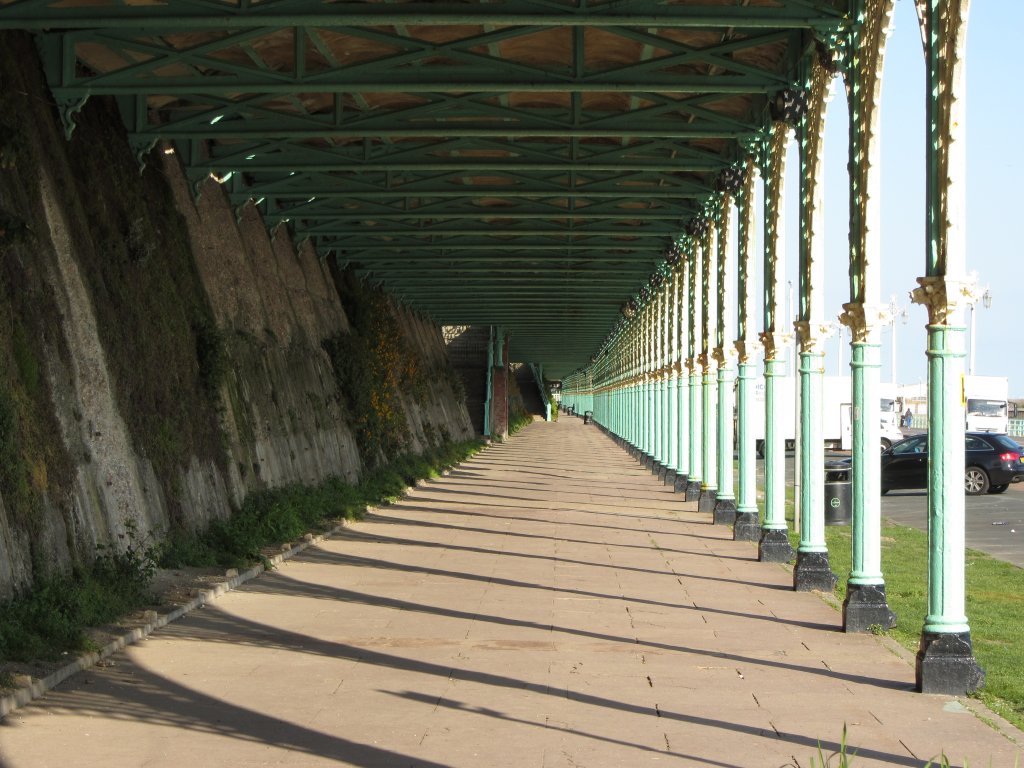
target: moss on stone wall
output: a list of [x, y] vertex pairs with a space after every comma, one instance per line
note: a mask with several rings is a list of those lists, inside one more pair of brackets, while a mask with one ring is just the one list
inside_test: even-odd
[[121, 128], [120, 120], [113, 102], [93, 99], [85, 106], [68, 149], [70, 176], [66, 181], [74, 186], [82, 217], [77, 223], [84, 231], [76, 257], [92, 296], [98, 328], [119, 401], [136, 450], [150, 460], [167, 493], [172, 515], [177, 511], [177, 478], [193, 457], [227, 466], [218, 416], [220, 405], [219, 389], [228, 368], [222, 338], [217, 329], [192, 256], [184, 220], [177, 211], [169, 188], [161, 172], [149, 167], [140, 174]]
[[382, 292], [368, 287], [350, 272], [338, 275], [336, 282], [343, 305], [347, 310], [351, 330], [323, 340], [323, 346], [331, 361], [338, 387], [343, 396], [347, 418], [355, 436], [361, 459], [366, 467], [373, 468], [407, 450], [407, 423], [401, 399], [403, 391], [421, 399], [425, 388], [418, 354], [407, 345], [387, 298]]
[[[92, 98], [80, 115], [71, 143], [64, 141], [54, 107], [45, 100], [46, 87], [30, 36], [4, 32], [0, 36], [0, 70], [5, 85], [0, 94], [0, 404], [8, 415], [0, 449], [7, 460], [0, 470], [0, 490], [16, 521], [30, 521], [47, 486], [55, 506], [66, 506], [76, 462], [89, 460], [88, 454], [68, 456], [45, 372], [49, 355], [60, 355], [65, 366], [48, 361], [49, 369], [64, 376], [70, 369], [63, 315], [55, 301], [53, 246], [41, 195], [43, 180], [56, 191], [74, 249], [72, 255], [90, 292], [107, 367], [136, 452], [150, 460], [165, 490], [172, 515], [177, 509], [178, 477], [193, 457], [225, 463], [218, 417], [218, 386], [226, 370], [220, 340], [191, 255], [184, 226], [162, 174], [151, 169], [140, 175], [113, 101]], [[79, 542], [68, 541], [70, 550], [78, 551]], [[76, 526], [67, 524], [69, 538]]]
[[[38, 237], [45, 227], [36, 202], [35, 156], [29, 116], [33, 107], [24, 84], [8, 81], [0, 92], [0, 488], [10, 523], [28, 534], [29, 556], [37, 569], [48, 570], [50, 565], [36, 548], [46, 499], [63, 512], [66, 523], [70, 514], [66, 501], [75, 472], [55, 415], [54, 397], [45, 374], [45, 355], [54, 355], [58, 361], [68, 359], [60, 327], [60, 315], [46, 284], [36, 253], [47, 244]], [[7, 48], [6, 57], [15, 55]]]

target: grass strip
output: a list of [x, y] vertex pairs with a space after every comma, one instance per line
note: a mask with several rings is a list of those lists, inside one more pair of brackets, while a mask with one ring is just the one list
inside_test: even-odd
[[77, 568], [65, 577], [39, 582], [32, 591], [0, 605], [0, 662], [52, 661], [67, 653], [94, 650], [86, 630], [108, 624], [155, 602], [149, 590], [157, 568], [193, 566], [247, 567], [263, 559], [263, 550], [301, 537], [306, 532], [327, 530], [335, 520], [359, 518], [368, 506], [394, 501], [417, 480], [438, 476], [442, 471], [469, 458], [484, 446], [482, 441], [449, 442], [422, 455], [406, 454], [366, 474], [357, 486], [332, 478], [316, 486], [293, 485], [249, 494], [241, 508], [227, 519], [215, 521], [202, 533], [173, 532], [158, 544], [145, 542], [130, 527], [124, 551], [103, 550], [90, 569]]
[[[966, 553], [966, 608], [976, 660], [986, 672], [986, 680], [983, 689], [972, 695], [1018, 728], [1024, 729], [1024, 590], [1024, 569], [969, 548]], [[882, 567], [888, 604], [897, 616], [897, 626], [885, 633], [910, 651], [917, 651], [927, 609], [927, 583], [928, 540], [925, 532], [883, 519], [881, 535]], [[846, 594], [846, 582], [852, 566], [852, 538], [850, 526], [828, 526], [825, 531], [831, 569], [840, 577], [834, 593], [841, 603]], [[800, 540], [793, 531], [792, 489], [787, 489], [787, 510], [792, 546], [796, 549]]]

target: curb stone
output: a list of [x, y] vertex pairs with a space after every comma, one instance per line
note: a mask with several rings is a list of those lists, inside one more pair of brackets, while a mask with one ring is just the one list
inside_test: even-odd
[[[228, 578], [207, 589], [200, 590], [195, 598], [165, 614], [157, 615], [155, 619], [132, 629], [117, 637], [97, 651], [84, 654], [41, 679], [33, 679], [30, 684], [0, 698], [0, 718], [40, 697], [76, 673], [87, 670], [106, 658], [147, 637], [155, 631], [204, 606], [224, 594], [264, 572], [267, 568], [261, 563]], [[332, 537], [343, 530], [350, 523], [344, 520], [329, 531], [318, 535], [306, 534], [301, 541], [283, 543], [281, 552], [267, 558], [268, 563], [273, 567], [293, 557], [312, 545]]]
[[[216, 599], [221, 595], [256, 577], [266, 570], [262, 562], [240, 573], [233, 568], [234, 574], [209, 589], [200, 590], [198, 595], [187, 603], [121, 635], [96, 651], [81, 655], [73, 661], [38, 680], [33, 679], [30, 684], [0, 697], [0, 720], [13, 711], [37, 699], [76, 673], [86, 670], [119, 651], [146, 638], [155, 631]], [[332, 537], [356, 521], [343, 520], [331, 530], [319, 535], [305, 534], [300, 542], [282, 544], [280, 553], [266, 559], [271, 566], [275, 566], [300, 553], [310, 546]], [[488, 441], [476, 455], [485, 452], [492, 444]], [[367, 514], [378, 508], [369, 506], [365, 509]], [[447, 476], [451, 472], [451, 468], [442, 471], [442, 475]], [[406, 494], [416, 486], [406, 488]], [[147, 617], [154, 612], [146, 611]]]
[[[983, 722], [1012, 743], [1019, 746], [1024, 745], [1019, 738], [1020, 729], [992, 710], [979, 699], [963, 696], [953, 696], [945, 694], [916, 694], [920, 695], [934, 695], [947, 698], [952, 702], [957, 702], [965, 711]], [[913, 669], [916, 661], [916, 654], [898, 642], [894, 637], [884, 634], [873, 636], [879, 644]], [[815, 591], [822, 600], [841, 613], [843, 604], [834, 594]]]

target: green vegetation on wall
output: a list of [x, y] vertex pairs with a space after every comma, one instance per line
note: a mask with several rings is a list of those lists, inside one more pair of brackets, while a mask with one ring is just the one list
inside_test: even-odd
[[527, 410], [516, 376], [510, 371], [508, 377], [507, 389], [508, 395], [508, 431], [511, 436], [532, 422], [533, 417]]
[[323, 340], [323, 346], [331, 361], [336, 380], [363, 464], [371, 469], [404, 452], [408, 443], [407, 422], [401, 397], [404, 392], [422, 403], [429, 395], [429, 380], [418, 354], [406, 344], [400, 326], [384, 293], [369, 287], [350, 273], [336, 275], [335, 281], [350, 324], [350, 332], [343, 332]]
[[105, 550], [90, 568], [78, 568], [69, 576], [41, 580], [34, 592], [0, 604], [0, 662], [58, 659], [63, 652], [90, 650], [86, 628], [107, 624], [155, 601], [149, 590], [158, 565], [166, 567], [199, 566], [248, 567], [264, 559], [266, 551], [279, 551], [282, 543], [298, 539], [303, 533], [327, 531], [337, 520], [361, 517], [367, 506], [386, 503], [400, 497], [406, 488], [420, 479], [437, 476], [444, 469], [465, 460], [483, 447], [481, 442], [446, 443], [422, 456], [404, 455], [366, 475], [357, 486], [332, 478], [317, 486], [292, 486], [253, 493], [230, 519], [214, 521], [207, 530], [196, 534], [178, 530], [161, 544], [141, 540], [130, 525], [126, 545], [119, 551]]
[[55, 506], [67, 514], [71, 513], [59, 502], [67, 496], [73, 479], [73, 463], [66, 449], [55, 414], [53, 397], [45, 374], [43, 350], [65, 360], [67, 355], [59, 325], [61, 317], [47, 286], [44, 271], [35, 253], [43, 245], [35, 235], [44, 227], [35, 200], [38, 188], [34, 174], [24, 172], [36, 162], [25, 118], [29, 100], [23, 89], [7, 86], [0, 93], [0, 488], [10, 523], [22, 531], [30, 549], [29, 558], [37, 572], [46, 573], [53, 567], [37, 549], [45, 498], [56, 501]]
[[[71, 176], [65, 185], [77, 188], [80, 218], [71, 225], [86, 231], [76, 255], [92, 297], [99, 332], [122, 412], [136, 450], [151, 461], [166, 493], [173, 516], [178, 510], [178, 477], [192, 457], [226, 466], [219, 416], [221, 404], [219, 390], [227, 370], [227, 358], [192, 255], [184, 220], [178, 212], [169, 186], [158, 167], [149, 167], [140, 174], [112, 102], [93, 98], [80, 115], [68, 152]], [[155, 152], [150, 166], [159, 166]]]

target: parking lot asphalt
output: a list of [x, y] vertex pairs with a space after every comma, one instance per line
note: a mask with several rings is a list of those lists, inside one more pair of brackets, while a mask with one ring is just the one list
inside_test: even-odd
[[[965, 530], [967, 546], [1024, 568], [1024, 484], [1013, 484], [1004, 494], [988, 494], [966, 498]], [[927, 530], [927, 495], [925, 490], [893, 491], [882, 498], [882, 515], [897, 523], [923, 530]]]
[[[987, 494], [980, 496], [966, 497], [966, 544], [968, 548], [975, 549], [1024, 568], [1024, 483], [1012, 484], [1003, 494]], [[927, 531], [927, 493], [925, 489], [891, 491], [880, 499], [882, 516], [899, 524]], [[794, 476], [794, 458], [789, 454], [786, 461], [787, 483], [792, 484]], [[759, 478], [763, 478], [763, 462], [758, 461]], [[829, 458], [839, 458], [841, 454], [837, 454]]]

